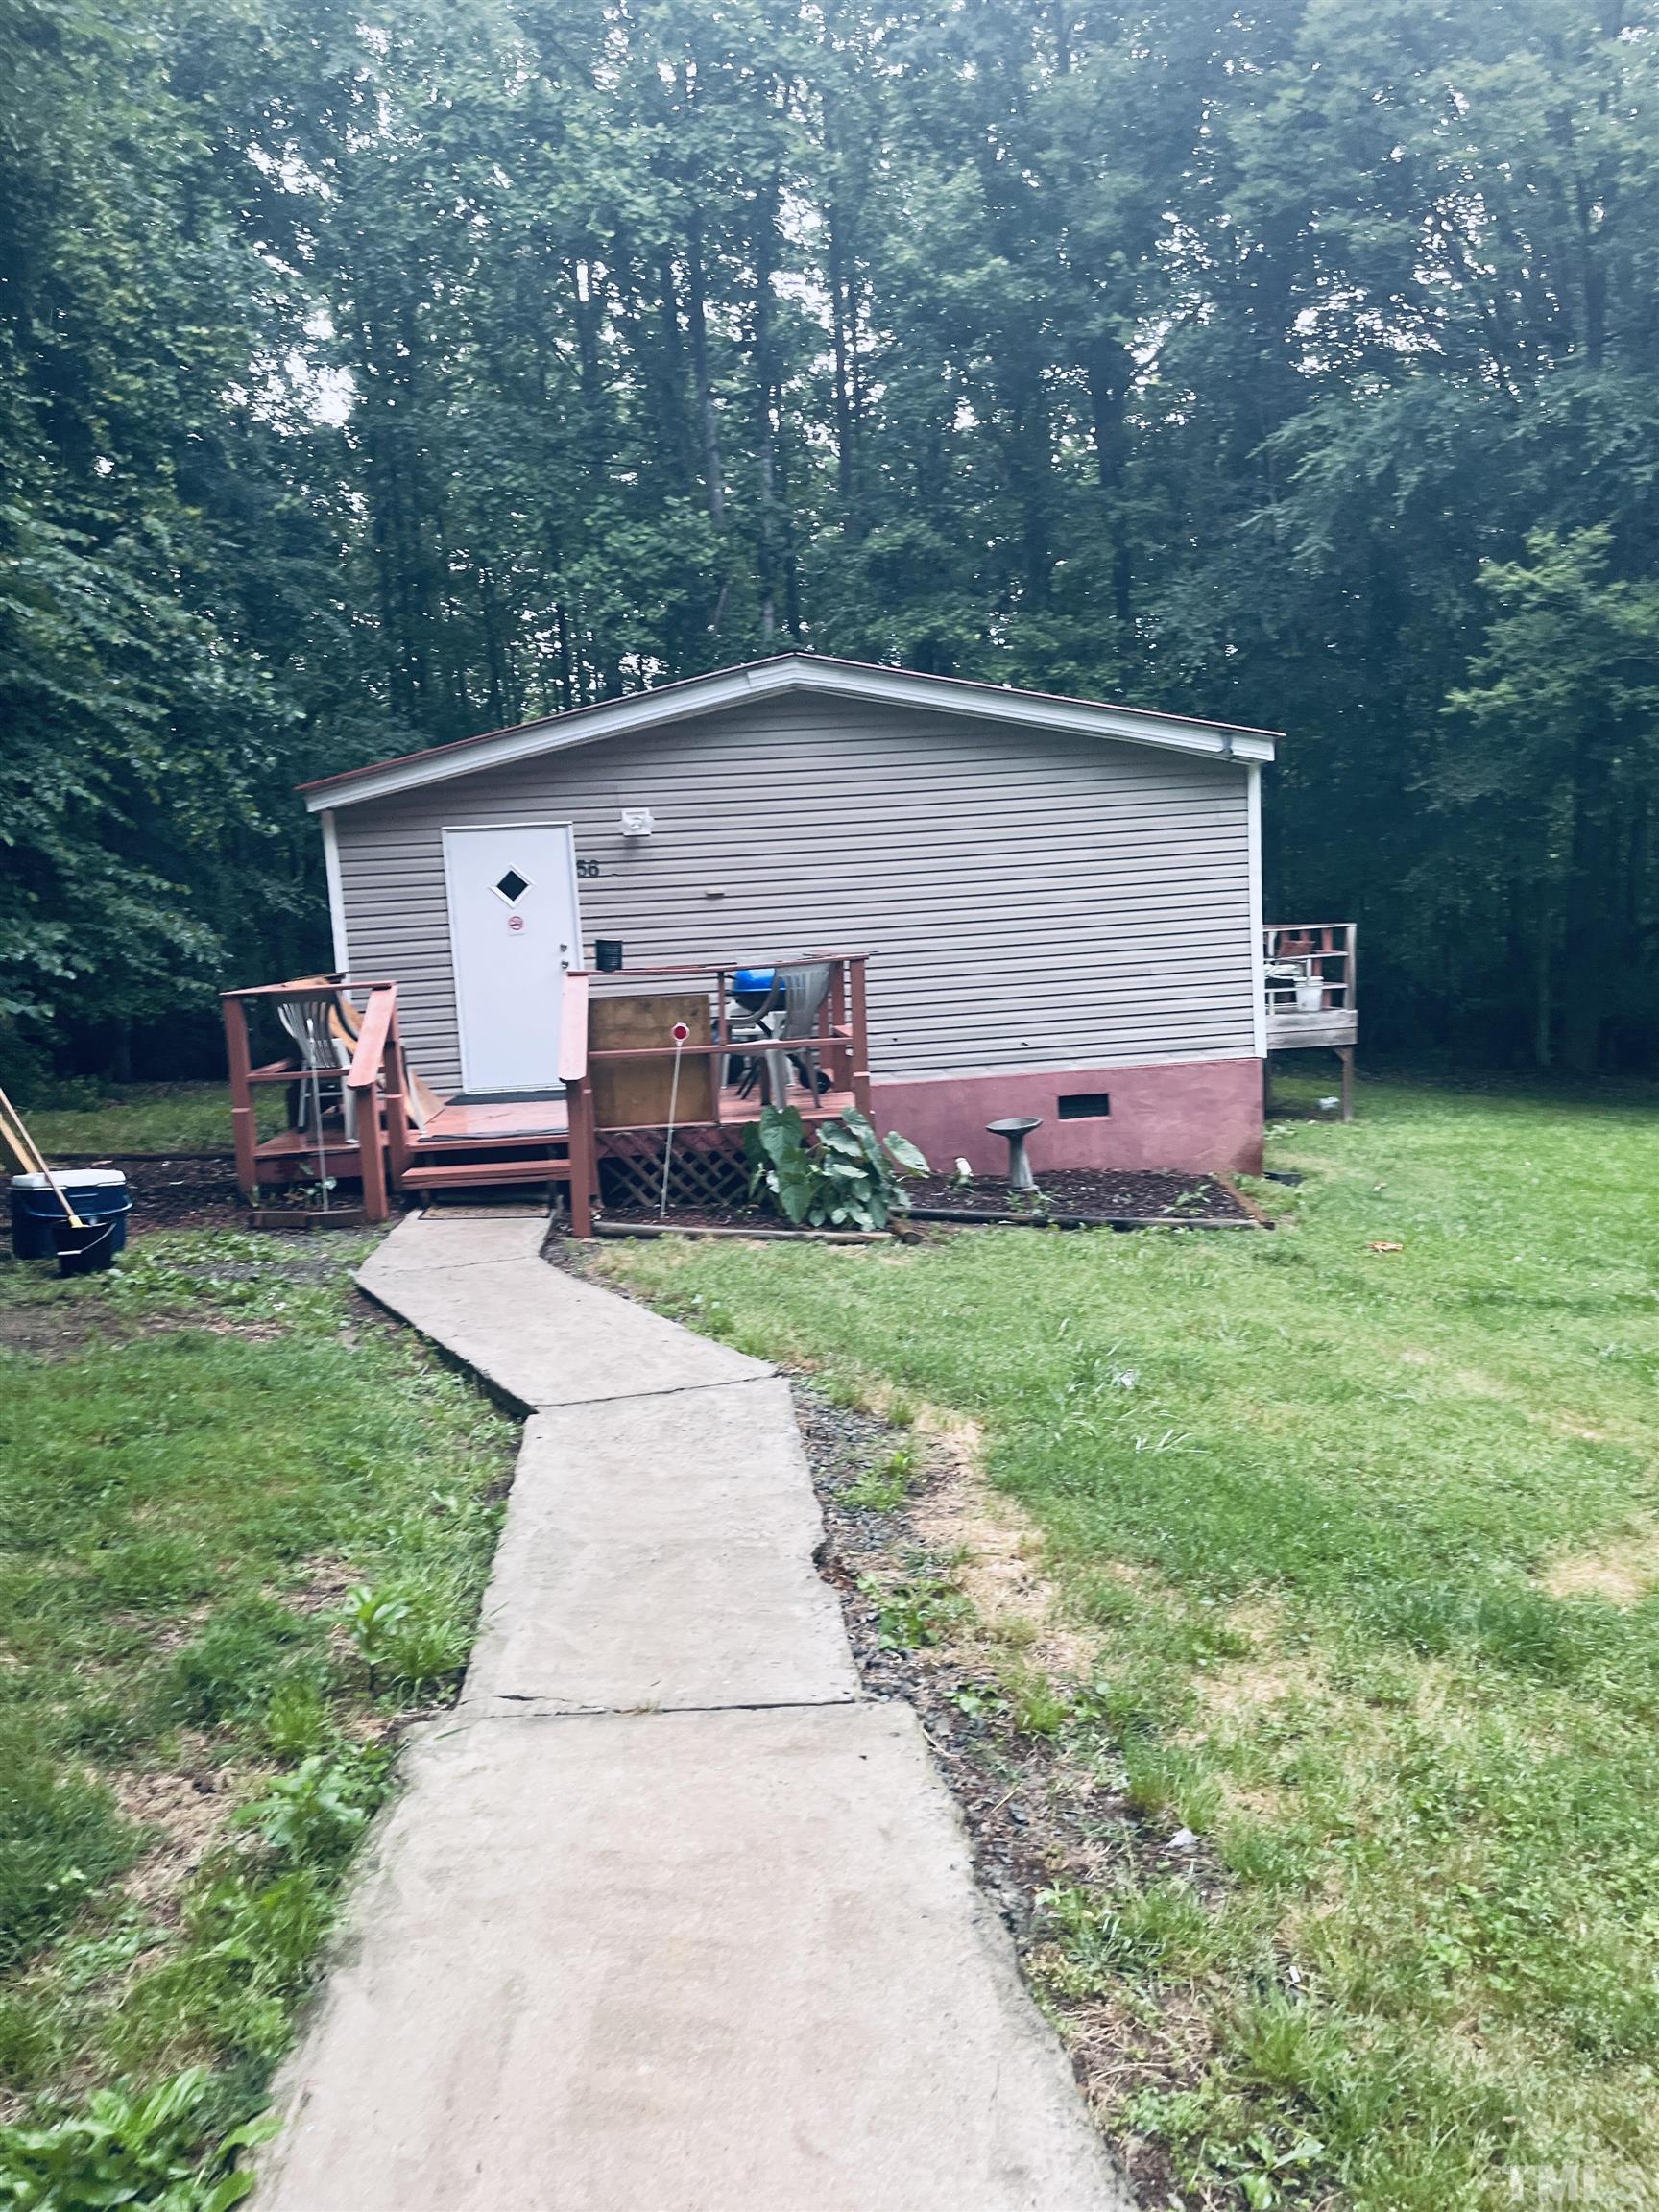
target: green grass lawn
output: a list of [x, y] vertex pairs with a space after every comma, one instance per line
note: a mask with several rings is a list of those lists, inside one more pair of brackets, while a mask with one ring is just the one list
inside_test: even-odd
[[447, 1692], [469, 1648], [514, 1433], [477, 1394], [401, 1334], [352, 1306], [346, 1270], [362, 1246], [223, 1234], [150, 1237], [111, 1275], [63, 1283], [40, 1267], [0, 1266], [0, 2204], [74, 2209], [131, 2202], [217, 2212], [245, 2183], [223, 2176], [228, 2133], [255, 2110], [332, 1919], [338, 1880], [387, 1778], [399, 1714]]
[[[30, 1109], [26, 1118], [31, 1134], [47, 1157], [80, 1153], [185, 1153], [228, 1150], [231, 1144], [230, 1097], [226, 1083], [201, 1083], [76, 1086], [75, 1103]], [[280, 1128], [285, 1109], [281, 1088], [263, 1089], [258, 1102], [262, 1134]]]
[[981, 1423], [990, 1475], [1035, 1517], [1072, 1618], [1093, 1632], [1093, 1674], [1067, 1689], [1068, 1753], [1110, 1777], [1152, 1830], [1195, 1829], [1201, 1872], [1055, 1897], [1046, 1973], [1057, 1991], [1096, 1991], [1179, 2023], [1193, 2063], [1167, 2088], [1139, 2089], [1113, 2125], [1166, 2144], [1194, 2202], [1452, 2209], [1542, 2200], [1587, 2170], [1606, 2204], [1648, 2202], [1659, 2160], [1659, 1485], [1653, 1394], [1659, 1371], [1659, 1097], [1590, 1101], [1366, 1085], [1354, 1126], [1281, 1125], [1271, 1164], [1306, 1172], [1300, 1190], [1261, 1188], [1285, 1223], [1275, 1235], [964, 1233], [910, 1249], [649, 1243], [608, 1250], [603, 1266], [675, 1314], [753, 1353], [817, 1364], [832, 1390], [923, 1400]]

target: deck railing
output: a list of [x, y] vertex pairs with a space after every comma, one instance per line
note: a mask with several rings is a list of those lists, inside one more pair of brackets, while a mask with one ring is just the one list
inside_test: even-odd
[[[865, 955], [816, 950], [769, 960], [756, 958], [631, 967], [624, 971], [572, 971], [566, 977], [561, 1071], [569, 1120], [572, 1232], [586, 1236], [592, 1197], [597, 1195], [597, 1162], [608, 1137], [642, 1137], [668, 1128], [667, 1118], [621, 1120], [604, 1118], [595, 1104], [595, 1076], [604, 1071], [626, 1068], [711, 1063], [705, 1112], [693, 1105], [672, 1117], [676, 1129], [719, 1129], [753, 1114], [733, 1115], [724, 1094], [722, 1071], [728, 1059], [812, 1053], [824, 1070], [836, 1103], [823, 1112], [839, 1112], [848, 1098], [866, 1116], [871, 1108]], [[821, 964], [830, 968], [828, 988], [813, 1029], [801, 1036], [734, 1034], [731, 1011], [736, 976], [742, 970], [775, 970]], [[607, 998], [678, 997], [682, 991], [709, 1001], [709, 1037], [623, 1046], [595, 1046], [591, 1032], [593, 1009]], [[815, 1098], [802, 1109], [810, 1119], [819, 1108]]]
[[[652, 996], [635, 992], [630, 986], [702, 982], [711, 998], [710, 1036], [706, 1043], [691, 1039], [653, 1046], [595, 1046], [587, 1034], [584, 1076], [597, 1066], [694, 1060], [721, 1061], [733, 1055], [755, 1058], [812, 1051], [822, 1060], [834, 1090], [851, 1094], [860, 1113], [870, 1111], [870, 1085], [865, 972], [868, 955], [815, 951], [774, 961], [676, 964], [613, 971], [573, 971], [568, 981], [588, 986], [590, 1013], [593, 997]], [[733, 1033], [731, 1010], [734, 978], [741, 970], [775, 970], [810, 965], [830, 968], [829, 985], [813, 1029], [803, 1035]], [[682, 1125], [722, 1126], [721, 1084], [710, 1085], [710, 1115], [687, 1118]], [[661, 1124], [610, 1124], [617, 1129]]]
[[1314, 1018], [1347, 1017], [1357, 1022], [1357, 926], [1351, 923], [1315, 925], [1275, 925], [1264, 927], [1264, 985], [1269, 1022], [1286, 1019], [1305, 1022]]
[[[239, 1187], [251, 1198], [259, 1187], [259, 1144], [256, 1093], [259, 1086], [306, 1086], [320, 1101], [324, 1086], [339, 1089], [342, 1125], [337, 1132], [319, 1128], [306, 1151], [314, 1152], [323, 1173], [355, 1175], [361, 1180], [365, 1218], [377, 1222], [388, 1218], [389, 1202], [384, 1145], [391, 1149], [394, 1179], [400, 1165], [400, 1143], [406, 1133], [395, 982], [373, 982], [354, 987], [367, 995], [349, 1064], [307, 1069], [297, 1055], [254, 1066], [252, 1062], [248, 1010], [278, 1000], [340, 988], [341, 976], [326, 975], [222, 993], [231, 1095], [232, 1133]], [[345, 1094], [351, 1093], [356, 1118], [355, 1136], [345, 1136]]]
[[1263, 932], [1263, 984], [1265, 998], [1265, 1041], [1269, 1051], [1325, 1047], [1335, 1051], [1341, 1068], [1340, 1108], [1344, 1121], [1353, 1118], [1354, 1047], [1358, 1038], [1357, 968], [1357, 926], [1351, 923], [1268, 926]]
[[589, 977], [585, 972], [573, 971], [565, 974], [560, 1034], [559, 1076], [565, 1094], [570, 1172], [568, 1188], [572, 1236], [585, 1239], [592, 1236], [592, 1205], [598, 1193], [597, 1151], [588, 1079], [589, 1006]]
[[[696, 1084], [678, 1086], [670, 1117], [677, 1129], [712, 1129], [754, 1118], [757, 1108], [733, 1102], [722, 1080], [728, 1058], [768, 1059], [787, 1069], [789, 1055], [810, 1054], [830, 1082], [824, 1098], [809, 1089], [801, 1109], [808, 1119], [829, 1118], [850, 1102], [869, 1114], [870, 1083], [865, 975], [866, 955], [813, 951], [768, 963], [754, 959], [569, 972], [564, 980], [558, 1073], [565, 1097], [571, 1223], [576, 1236], [589, 1236], [599, 1157], [609, 1139], [646, 1139], [669, 1126], [669, 1100], [656, 1113], [658, 1084], [643, 1085], [643, 1106], [630, 1118], [604, 1111], [604, 1077], [633, 1066], [650, 1069], [674, 1061], [708, 1070]], [[232, 1125], [239, 1186], [251, 1200], [258, 1191], [262, 1168], [278, 1177], [314, 1167], [322, 1177], [354, 1176], [360, 1180], [364, 1216], [377, 1223], [388, 1216], [392, 1190], [433, 1181], [437, 1171], [425, 1163], [438, 1143], [452, 1152], [469, 1140], [422, 1138], [414, 1125], [398, 1029], [397, 988], [390, 980], [352, 985], [360, 1005], [339, 998], [346, 1023], [341, 1066], [307, 1067], [301, 1052], [254, 1066], [249, 1010], [285, 999], [343, 993], [344, 977], [330, 974], [222, 993], [232, 1101]], [[732, 1004], [740, 969], [821, 965], [829, 969], [828, 990], [812, 1028], [803, 1036], [734, 1032]], [[607, 998], [649, 999], [660, 996], [703, 1000], [708, 1033], [657, 1042], [595, 1045], [594, 1011]], [[260, 1086], [302, 1087], [311, 1093], [316, 1124], [306, 1138], [295, 1130], [260, 1144], [256, 1102]]]

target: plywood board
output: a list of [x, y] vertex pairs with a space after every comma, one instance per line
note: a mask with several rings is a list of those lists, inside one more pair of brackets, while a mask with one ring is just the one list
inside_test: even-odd
[[[595, 995], [589, 1006], [589, 1050], [671, 1047], [673, 1025], [683, 1022], [689, 1031], [690, 1046], [711, 1043], [710, 1004], [706, 993]], [[673, 1073], [671, 1059], [611, 1063], [589, 1060], [596, 1126], [600, 1129], [664, 1126], [668, 1121]], [[680, 1124], [713, 1119], [714, 1059], [688, 1055], [682, 1060], [675, 1118]]]

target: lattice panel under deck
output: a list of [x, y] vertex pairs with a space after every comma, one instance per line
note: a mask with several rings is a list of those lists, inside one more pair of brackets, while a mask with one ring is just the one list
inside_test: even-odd
[[[740, 1146], [728, 1142], [716, 1147], [687, 1143], [683, 1136], [676, 1139], [669, 1172], [668, 1210], [739, 1205], [747, 1200], [747, 1170]], [[645, 1206], [655, 1211], [661, 1197], [663, 1148], [661, 1139], [633, 1139], [626, 1152], [610, 1152], [598, 1161], [602, 1206], [614, 1211]]]

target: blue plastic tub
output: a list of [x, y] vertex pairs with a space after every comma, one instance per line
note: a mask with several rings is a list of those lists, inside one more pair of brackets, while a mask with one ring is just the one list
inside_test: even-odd
[[44, 1176], [36, 1173], [13, 1175], [11, 1182], [12, 1248], [15, 1260], [60, 1259], [65, 1272], [79, 1272], [108, 1265], [125, 1246], [131, 1201], [124, 1173], [111, 1169], [82, 1169], [60, 1174], [58, 1182], [88, 1230], [84, 1234], [73, 1231], [58, 1196]]

